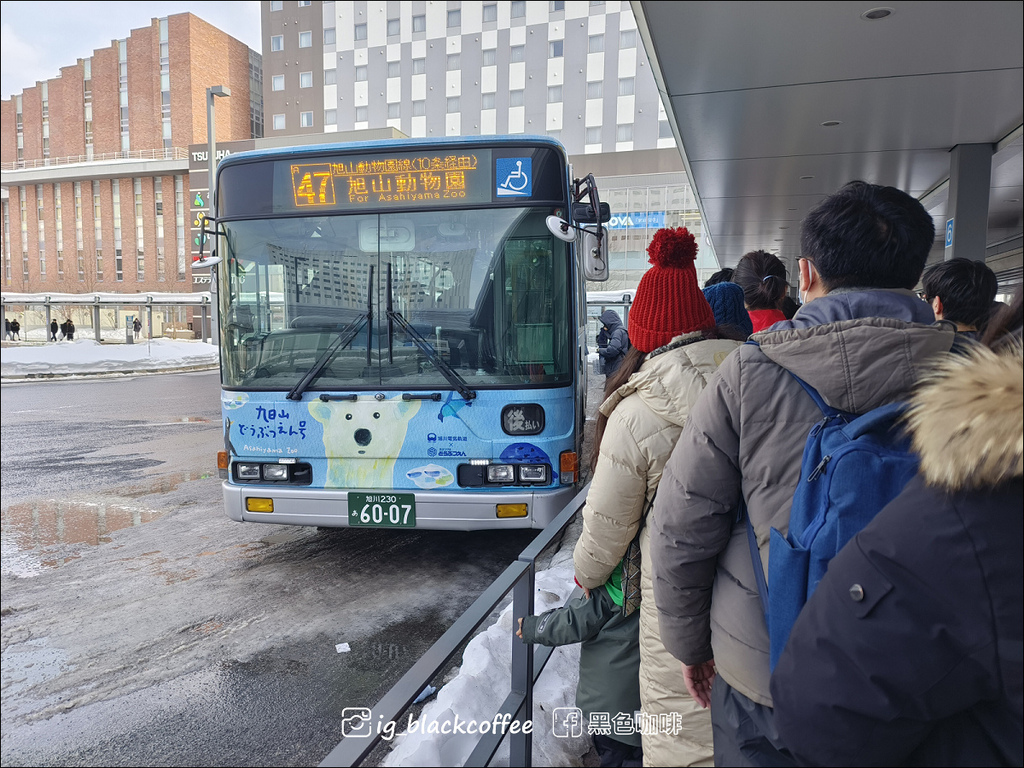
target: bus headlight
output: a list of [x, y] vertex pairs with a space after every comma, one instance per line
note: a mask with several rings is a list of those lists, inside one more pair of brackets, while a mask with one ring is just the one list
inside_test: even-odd
[[247, 480], [258, 480], [260, 477], [260, 464], [237, 463], [235, 466], [236, 475], [238, 479]]
[[277, 481], [287, 480], [288, 474], [288, 466], [281, 464], [263, 464], [263, 476], [264, 480]]
[[490, 483], [508, 483], [510, 484], [514, 482], [514, 469], [513, 465], [507, 464], [494, 464], [487, 467], [487, 481]]
[[547, 484], [548, 480], [548, 469], [547, 465], [536, 465], [524, 464], [518, 466], [519, 481], [522, 483], [539, 484]]

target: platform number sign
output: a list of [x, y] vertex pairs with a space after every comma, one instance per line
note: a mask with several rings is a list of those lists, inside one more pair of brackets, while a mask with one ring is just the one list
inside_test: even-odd
[[949, 248], [953, 246], [954, 218], [952, 218], [946, 221], [945, 236], [945, 247]]

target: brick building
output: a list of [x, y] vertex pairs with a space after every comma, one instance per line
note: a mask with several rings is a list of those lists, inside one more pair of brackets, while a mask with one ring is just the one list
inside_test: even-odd
[[3, 189], [2, 212], [3, 289], [14, 292], [188, 292], [192, 287], [190, 233], [192, 215], [188, 167], [188, 146], [206, 140], [206, 88], [215, 84], [230, 87], [231, 98], [217, 100], [216, 129], [219, 142], [262, 136], [262, 57], [237, 40], [190, 13], [160, 18], [61, 70], [59, 75], [0, 102], [0, 157]]

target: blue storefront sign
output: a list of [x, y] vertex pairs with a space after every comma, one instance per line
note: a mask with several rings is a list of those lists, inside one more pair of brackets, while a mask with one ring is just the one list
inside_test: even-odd
[[665, 211], [654, 211], [652, 212], [643, 212], [621, 213], [613, 216], [607, 225], [607, 229], [659, 229], [665, 227]]

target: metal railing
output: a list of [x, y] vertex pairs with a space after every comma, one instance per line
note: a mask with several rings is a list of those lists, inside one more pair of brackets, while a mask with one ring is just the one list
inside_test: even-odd
[[0, 167], [5, 171], [10, 171], [50, 167], [91, 162], [101, 162], [115, 160], [188, 160], [188, 149], [180, 147], [172, 147], [149, 150], [133, 150], [108, 153], [95, 153], [91, 156], [85, 154], [55, 158], [43, 158], [32, 160], [25, 160], [3, 163]]
[[[491, 614], [509, 592], [513, 592], [513, 617], [531, 616], [534, 611], [536, 560], [561, 534], [584, 504], [589, 487], [589, 482], [559, 514], [386, 694], [373, 709], [367, 723], [397, 722], [425, 687], [455, 655], [472, 634]], [[495, 716], [520, 724], [509, 729], [510, 749], [509, 766], [532, 766], [532, 729], [522, 727], [533, 719], [533, 686], [555, 648], [531, 646], [512, 637], [511, 689]], [[365, 737], [347, 736], [321, 761], [320, 766], [358, 766], [383, 739], [383, 734], [371, 734]], [[487, 766], [507, 734], [502, 730], [483, 735], [465, 762], [464, 766]]]

